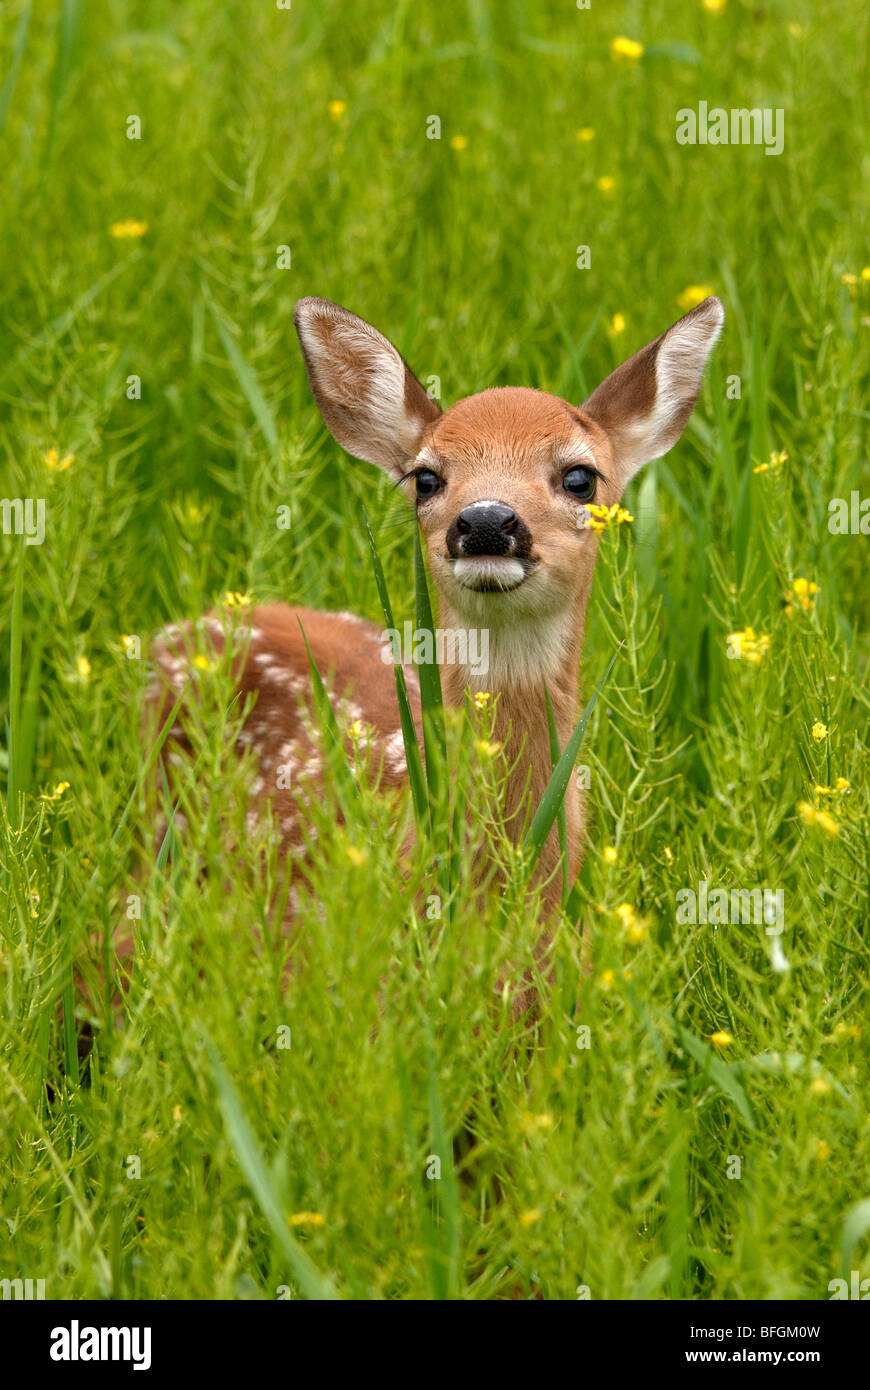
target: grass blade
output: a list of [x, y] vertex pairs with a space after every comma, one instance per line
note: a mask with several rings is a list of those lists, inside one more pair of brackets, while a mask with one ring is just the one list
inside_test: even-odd
[[610, 660], [605, 672], [587, 704], [573, 733], [552, 774], [542, 797], [524, 841], [524, 847], [529, 855], [531, 864], [535, 863], [564, 801], [564, 797], [587, 726], [601, 692], [609, 676], [621, 648], [621, 644]]
[[307, 1298], [316, 1301], [333, 1301], [339, 1297], [332, 1284], [318, 1269], [307, 1253], [289, 1232], [280, 1196], [276, 1190], [262, 1153], [235, 1088], [218, 1052], [207, 1037], [205, 1043], [212, 1065], [219, 1103], [227, 1134], [241, 1169], [296, 1279]]
[[[557, 823], [562, 861], [562, 904], [564, 909], [568, 899], [567, 826], [566, 807], [565, 809], [564, 796], [559, 805], [557, 815]], [[551, 761], [551, 767], [553, 771], [557, 768], [561, 754], [558, 732], [549, 692], [545, 685], [545, 693]]]
[[[437, 659], [419, 664], [424, 745], [426, 757], [426, 772], [430, 795], [430, 803], [440, 803], [441, 795], [442, 771], [446, 764], [446, 740], [443, 713], [443, 700]], [[414, 533], [415, 608], [417, 631], [431, 633], [434, 652], [435, 634], [428, 583], [420, 538], [419, 526], [415, 524]]]
[[274, 417], [261, 389], [255, 373], [239, 349], [226, 322], [211, 299], [207, 295], [206, 301], [213, 317], [225, 352], [232, 366], [242, 391], [249, 405], [263, 435], [273, 454], [277, 452], [278, 442], [278, 435]]
[[[408, 695], [404, 671], [401, 664], [396, 662], [394, 668], [398, 702], [406, 759], [418, 831], [429, 822], [425, 780], [421, 756]], [[376, 582], [386, 625], [389, 630], [396, 630], [393, 614], [382, 566], [367, 513], [363, 510], [363, 516], [371, 551]]]

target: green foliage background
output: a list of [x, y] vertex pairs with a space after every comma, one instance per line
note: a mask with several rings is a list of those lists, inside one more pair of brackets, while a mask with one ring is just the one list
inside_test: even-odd
[[[302, 1296], [516, 1298], [820, 1298], [840, 1271], [868, 1268], [868, 1115], [867, 537], [829, 534], [828, 501], [870, 491], [865, 439], [870, 291], [866, 238], [867, 14], [858, 5], [649, 3], [333, 3], [18, 3], [0, 16], [3, 291], [0, 307], [0, 492], [47, 499], [45, 545], [1, 539], [3, 764], [8, 812], [0, 845], [0, 1277], [46, 1277], [48, 1297], [185, 1298]], [[584, 982], [574, 933], [557, 933], [554, 986], [536, 1031], [519, 1028], [492, 995], [501, 964], [531, 960], [537, 905], [522, 891], [481, 907], [463, 886], [439, 923], [420, 913], [433, 879], [424, 846], [400, 875], [395, 851], [410, 812], [364, 795], [337, 829], [334, 791], [309, 813], [319, 836], [296, 943], [269, 928], [283, 877], [267, 829], [244, 836], [245, 774], [228, 753], [225, 674], [215, 673], [192, 804], [195, 838], [170, 870], [155, 861], [138, 724], [146, 673], [120, 641], [208, 607], [228, 589], [380, 617], [361, 508], [369, 510], [398, 619], [413, 614], [412, 536], [403, 504], [373, 470], [348, 460], [323, 431], [308, 391], [290, 317], [300, 294], [323, 294], [375, 322], [449, 402], [490, 384], [530, 384], [580, 401], [611, 368], [677, 318], [688, 285], [712, 286], [728, 317], [699, 405], [680, 444], [630, 489], [635, 527], [604, 545], [590, 611], [586, 688], [625, 643], [580, 755], [591, 766], [591, 846], [582, 884], [594, 973]], [[143, 894], [140, 948], [122, 1026], [105, 1017], [86, 1075], [76, 1061], [74, 963], [111, 935], [132, 892]], [[762, 926], [677, 926], [674, 894], [706, 877], [712, 886], [785, 890], [784, 974]], [[785, 150], [676, 145], [676, 111], [699, 103], [785, 110]], [[510, 853], [488, 813], [501, 770], [477, 749], [485, 717], [452, 725], [453, 781], [474, 812], [464, 855]], [[772, 639], [760, 666], [726, 659], [726, 634], [751, 626]], [[821, 585], [811, 609], [783, 603], [796, 577]], [[635, 64], [611, 58], [618, 34], [645, 45]], [[147, 222], [146, 235], [119, 240], [109, 228], [129, 218]], [[837, 834], [797, 807], [802, 801], [835, 817]], [[627, 902], [643, 925], [628, 933], [614, 909]], [[275, 527], [277, 508], [290, 505], [292, 530]], [[141, 117], [141, 140], [126, 139], [128, 116]]]

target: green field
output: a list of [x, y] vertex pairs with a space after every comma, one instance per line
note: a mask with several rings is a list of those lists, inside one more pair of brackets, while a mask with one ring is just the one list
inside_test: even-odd
[[[867, 240], [867, 11], [778, 0], [575, 6], [550, 0], [240, 2], [8, 3], [0, 17], [3, 292], [0, 298], [0, 495], [45, 501], [45, 542], [26, 545], [7, 507], [0, 544], [0, 778], [0, 1278], [45, 1278], [47, 1298], [578, 1299], [824, 1299], [835, 1276], [870, 1275], [868, 630], [870, 536], [829, 530], [830, 501], [870, 495], [866, 442], [870, 276]], [[579, 754], [589, 771], [590, 844], [579, 890], [592, 970], [583, 975], [578, 933], [562, 922], [539, 1020], [517, 1023], [494, 989], [504, 965], [532, 962], [538, 913], [493, 810], [502, 766], [485, 751], [485, 715], [450, 720], [450, 782], [469, 812], [461, 869], [441, 919], [427, 920], [434, 848], [424, 839], [401, 867], [396, 850], [414, 813], [335, 780], [310, 812], [317, 841], [292, 940], [273, 926], [287, 878], [268, 825], [244, 831], [246, 768], [235, 759], [227, 672], [211, 672], [185, 842], [168, 858], [155, 849], [149, 742], [140, 732], [151, 633], [237, 593], [382, 617], [362, 511], [368, 510], [398, 621], [414, 616], [413, 527], [405, 502], [377, 470], [348, 459], [326, 433], [311, 398], [290, 314], [298, 296], [324, 295], [378, 325], [447, 404], [492, 384], [533, 385], [580, 403], [612, 368], [679, 317], [693, 285], [720, 295], [728, 317], [693, 418], [673, 453], [641, 472], [626, 496], [635, 521], [602, 541], [583, 663], [586, 696], [623, 643]], [[676, 112], [699, 104], [784, 111], [784, 148], [677, 144]], [[782, 891], [784, 929], [677, 921], [676, 894], [708, 887]], [[133, 897], [141, 903], [133, 979], [118, 1017], [98, 974]], [[514, 866], [512, 891], [480, 900], [467, 885], [477, 852]], [[92, 985], [93, 1051], [80, 1065], [81, 977]], [[729, 660], [728, 635], [750, 628], [758, 645]], [[636, 58], [611, 52], [620, 35], [644, 46]]]

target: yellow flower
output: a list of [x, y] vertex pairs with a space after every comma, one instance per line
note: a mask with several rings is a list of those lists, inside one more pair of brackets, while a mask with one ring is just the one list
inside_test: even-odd
[[824, 1077], [816, 1077], [811, 1081], [809, 1089], [812, 1096], [819, 1097], [824, 1096], [830, 1093], [831, 1089], [830, 1083]]
[[610, 176], [601, 176], [596, 182], [596, 186], [598, 190], [604, 193], [611, 193], [615, 187], [615, 179]]
[[86, 656], [80, 656], [77, 660], [76, 665], [76, 669], [79, 676], [82, 680], [87, 680], [91, 673], [91, 664]]
[[236, 609], [249, 607], [253, 602], [252, 597], [248, 594], [235, 591], [226, 591], [223, 601], [223, 606], [228, 609]]
[[644, 49], [641, 43], [623, 36], [618, 36], [612, 40], [610, 49], [612, 58], [617, 61], [625, 60], [631, 63], [635, 63], [642, 57]]
[[786, 596], [785, 611], [790, 617], [793, 611], [793, 603], [796, 602], [805, 611], [812, 611], [816, 596], [821, 590], [819, 585], [802, 577], [798, 577], [793, 580]]
[[825, 740], [828, 735], [828, 731], [827, 726], [817, 720], [812, 727], [811, 732], [812, 738], [818, 742]]
[[853, 273], [846, 272], [841, 275], [840, 279], [843, 284], [851, 287], [857, 285], [858, 281], [858, 277]]
[[520, 1123], [520, 1128], [525, 1132], [530, 1133], [542, 1130], [552, 1129], [554, 1122], [552, 1115], [548, 1114], [534, 1114], [527, 1111], [521, 1116]]
[[814, 1151], [814, 1157], [817, 1162], [823, 1162], [830, 1158], [832, 1152], [830, 1147], [825, 1141], [820, 1139], [816, 1143]]
[[466, 149], [468, 145], [468, 139], [463, 135], [456, 135], [450, 139], [450, 147], [455, 151], [460, 152]]
[[488, 692], [480, 691], [474, 693], [474, 701], [475, 707], [479, 710], [483, 710], [487, 708], [491, 699], [491, 694]]
[[813, 789], [815, 794], [822, 796], [832, 794], [832, 788], [822, 785], [816, 784]]
[[58, 450], [54, 448], [50, 448], [44, 455], [44, 462], [49, 471], [64, 472], [75, 462], [75, 454], [69, 453], [60, 460]]
[[179, 1103], [173, 1108], [172, 1117], [175, 1124], [181, 1124], [183, 1116], [182, 1108]]
[[302, 1211], [290, 1215], [287, 1220], [292, 1227], [308, 1226], [321, 1227], [325, 1225], [325, 1218], [319, 1212]]
[[197, 653], [192, 660], [192, 665], [198, 670], [203, 671], [207, 671], [211, 669], [211, 665], [207, 657], [202, 653]]
[[665, 846], [663, 850], [664, 856], [668, 864], [671, 864], [673, 861], [673, 855], [671, 850], [669, 846]]
[[109, 229], [111, 235], [118, 239], [140, 238], [147, 234], [148, 228], [147, 222], [133, 219], [126, 219], [112, 224]]
[[487, 740], [476, 740], [475, 747], [478, 753], [484, 757], [494, 757], [500, 750], [502, 746], [500, 742]]
[[677, 302], [680, 308], [687, 312], [715, 293], [713, 288], [703, 285], [692, 284], [686, 287], [677, 298]]
[[347, 845], [346, 850], [347, 856], [351, 863], [356, 867], [360, 867], [365, 863], [368, 856], [368, 852], [353, 845]]
[[610, 327], [610, 331], [615, 335], [619, 335], [625, 331], [626, 323], [625, 317], [621, 313], [617, 313], [612, 318]]
[[870, 266], [862, 268], [860, 275], [860, 278], [865, 281], [870, 281]]
[[587, 503], [580, 517], [585, 529], [589, 529], [601, 534], [611, 522], [616, 526], [634, 521], [633, 515], [617, 504], [613, 504], [609, 507], [603, 504]]
[[634, 906], [629, 903], [623, 903], [613, 910], [622, 926], [627, 928], [633, 926], [636, 920], [636, 912]]
[[364, 725], [362, 719], [355, 719], [348, 728], [348, 732], [352, 740], [357, 741], [361, 738], [364, 732]]
[[760, 665], [764, 654], [770, 649], [771, 639], [769, 635], [757, 634], [751, 626], [747, 626], [744, 630], [733, 632], [727, 635], [727, 654], [730, 658], [744, 660], [755, 666]]
[[536, 1223], [542, 1216], [542, 1212], [536, 1208], [525, 1212], [519, 1217], [520, 1225], [525, 1229], [527, 1229]]
[[121, 645], [125, 652], [129, 650], [133, 647], [136, 641], [136, 638], [127, 634], [121, 633]]
[[618, 857], [616, 848], [613, 846], [607, 846], [603, 852], [603, 858], [605, 863], [611, 865], [616, 863]]
[[716, 1047], [724, 1048], [732, 1044], [734, 1040], [732, 1035], [728, 1032], [723, 1030], [719, 1030], [710, 1035], [710, 1039]]
[[57, 784], [51, 793], [45, 793], [40, 796], [40, 799], [47, 802], [53, 802], [59, 800], [70, 787], [70, 783], [66, 781], [62, 781]]
[[613, 969], [605, 969], [599, 977], [599, 984], [602, 990], [607, 991], [612, 987], [615, 977]]
[[347, 104], [344, 100], [338, 99], [333, 99], [328, 104], [328, 110], [331, 117], [335, 120], [339, 120], [345, 113], [347, 109]]
[[842, 792], [850, 788], [850, 782], [846, 779], [842, 777], [838, 777], [836, 781], [836, 791]]
[[592, 141], [595, 137], [595, 130], [590, 127], [584, 127], [577, 131], [577, 140], [582, 143], [587, 143]]
[[717, 15], [723, 13], [728, 0], [702, 0], [703, 7], [710, 13]]

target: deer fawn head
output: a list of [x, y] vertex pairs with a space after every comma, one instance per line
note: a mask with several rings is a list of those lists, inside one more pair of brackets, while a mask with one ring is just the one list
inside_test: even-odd
[[332, 436], [352, 455], [380, 466], [414, 499], [446, 625], [485, 628], [491, 633], [492, 687], [557, 680], [565, 664], [578, 649], [599, 538], [588, 526], [587, 503], [615, 503], [640, 465], [666, 453], [680, 437], [699, 392], [704, 365], [725, 318], [720, 300], [710, 297], [624, 363], [579, 407], [548, 393], [524, 388], [497, 388], [463, 399], [444, 412], [425, 391], [392, 344], [362, 319], [325, 300], [311, 297], [298, 301], [294, 316], [313, 394]]

